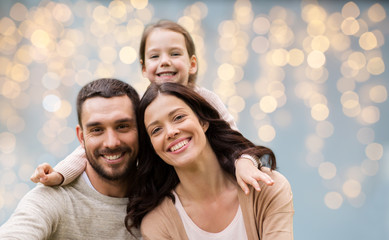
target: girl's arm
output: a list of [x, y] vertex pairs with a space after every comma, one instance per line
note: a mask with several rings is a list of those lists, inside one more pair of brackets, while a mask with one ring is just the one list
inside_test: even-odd
[[86, 165], [86, 161], [87, 161], [84, 149], [80, 145], [68, 156], [63, 160], [56, 165], [53, 169], [50, 165], [46, 163], [39, 165], [30, 179], [36, 183], [40, 182], [45, 185], [49, 186], [66, 185], [73, 181], [75, 179], [85, 170]]

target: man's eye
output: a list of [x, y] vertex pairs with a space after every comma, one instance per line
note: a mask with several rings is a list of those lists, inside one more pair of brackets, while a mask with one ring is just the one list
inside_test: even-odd
[[127, 124], [121, 124], [123, 125], [119, 125], [118, 128], [119, 129], [127, 129], [131, 127]]
[[103, 132], [102, 131], [102, 129], [100, 128], [94, 128], [90, 130], [90, 132], [95, 133]]

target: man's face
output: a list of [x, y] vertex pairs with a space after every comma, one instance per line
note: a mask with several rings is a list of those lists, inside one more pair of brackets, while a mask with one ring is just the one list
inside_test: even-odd
[[89, 162], [98, 175], [105, 179], [113, 181], [125, 179], [129, 171], [129, 167], [131, 162], [136, 160], [138, 152], [138, 135], [134, 110], [134, 106], [127, 95], [109, 98], [97, 97], [89, 98], [83, 103], [81, 116], [82, 128], [77, 126], [77, 135], [82, 145], [85, 149], [86, 155]]

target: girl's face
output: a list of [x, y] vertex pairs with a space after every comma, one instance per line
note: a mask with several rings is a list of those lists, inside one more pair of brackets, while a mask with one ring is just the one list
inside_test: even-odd
[[197, 73], [197, 60], [195, 56], [189, 56], [186, 46], [184, 37], [182, 34], [169, 30], [159, 28], [155, 28], [149, 35], [146, 40], [145, 49], [145, 61], [142, 67], [143, 76], [149, 79], [149, 81], [158, 83], [171, 82], [178, 83], [187, 86], [188, 84], [189, 75]]
[[188, 166], [196, 159], [206, 159], [205, 156], [209, 156], [211, 149], [209, 142], [207, 140], [205, 133], [208, 128], [208, 123], [201, 124], [198, 117], [186, 103], [177, 97], [169, 95], [160, 94], [146, 109], [144, 115], [144, 121], [148, 135], [157, 154], [168, 164], [176, 168]]

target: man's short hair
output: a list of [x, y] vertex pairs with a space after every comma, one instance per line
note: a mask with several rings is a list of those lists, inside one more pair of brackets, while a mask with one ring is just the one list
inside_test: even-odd
[[82, 116], [82, 108], [83, 104], [87, 99], [95, 97], [101, 97], [108, 98], [120, 96], [127, 95], [130, 99], [134, 108], [133, 110], [135, 113], [135, 109], [139, 104], [139, 100], [140, 102], [139, 96], [136, 90], [129, 84], [124, 82], [117, 79], [109, 78], [102, 78], [93, 81], [85, 85], [79, 92], [77, 98], [77, 107], [78, 123], [82, 129], [81, 114]]

